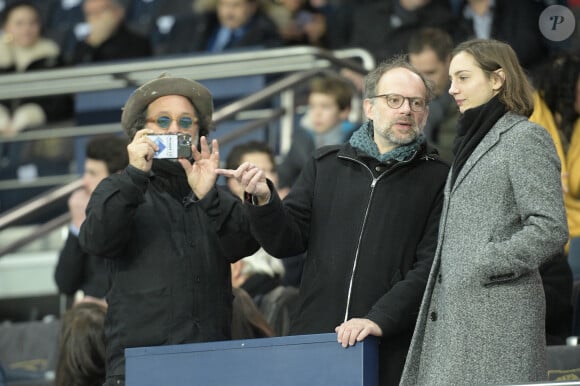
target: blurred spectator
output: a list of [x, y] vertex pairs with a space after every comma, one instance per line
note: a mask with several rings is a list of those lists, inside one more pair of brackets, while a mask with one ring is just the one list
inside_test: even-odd
[[74, 306], [64, 314], [61, 320], [61, 328], [59, 346], [59, 354], [55, 377], [54, 386], [102, 386], [105, 379], [105, 350], [104, 323], [106, 312], [106, 306], [93, 302], [84, 302]]
[[341, 8], [342, 17], [337, 17], [336, 24], [329, 29], [329, 37], [332, 48], [361, 47], [372, 53], [377, 61], [381, 61], [398, 54], [406, 53], [410, 36], [417, 30], [423, 27], [436, 27], [444, 30], [451, 34], [457, 32], [456, 18], [452, 13], [447, 2], [435, 0], [383, 0], [356, 6], [350, 3]]
[[[268, 254], [263, 249], [259, 249], [255, 254], [244, 258], [232, 264], [232, 283], [233, 287], [242, 287], [258, 304], [260, 297], [281, 284], [285, 273], [284, 265], [281, 260], [275, 258]], [[257, 165], [263, 169], [273, 183], [277, 185], [278, 181], [278, 177], [276, 173], [274, 156], [270, 148], [265, 143], [254, 141], [235, 146], [230, 152], [226, 161], [227, 168], [236, 168], [244, 162], [250, 162]], [[227, 186], [232, 193], [243, 200], [243, 190], [241, 186], [235, 179], [229, 178], [227, 181]]]
[[127, 5], [126, 18], [128, 26], [134, 31], [146, 36], [150, 36], [150, 34], [154, 32], [156, 25], [160, 24], [169, 23], [177, 17], [191, 11], [192, 4], [199, 0], [130, 0]]
[[71, 296], [79, 290], [83, 292], [80, 296], [88, 296], [101, 299], [105, 297], [108, 286], [107, 269], [103, 258], [89, 255], [81, 249], [78, 236], [81, 225], [85, 219], [85, 212], [90, 196], [100, 181], [109, 175], [123, 170], [128, 164], [127, 148], [128, 143], [125, 139], [111, 135], [94, 137], [87, 145], [86, 152], [85, 168], [83, 178], [83, 187], [72, 193], [68, 201], [69, 212], [71, 216], [71, 220], [68, 237], [63, 248], [60, 253], [54, 276], [59, 292]]
[[327, 34], [327, 19], [328, 9], [321, 6], [316, 7], [308, 0], [281, 0], [277, 4], [278, 6], [270, 6], [269, 11], [272, 16], [277, 22], [280, 33], [286, 46], [293, 45], [308, 45], [320, 47], [328, 47]]
[[85, 29], [83, 12], [82, 7], [83, 0], [50, 0], [46, 17], [47, 21], [46, 28], [46, 35], [59, 44], [65, 62], [70, 64], [75, 44], [77, 40], [74, 33], [77, 28], [81, 31]]
[[300, 122], [301, 126], [296, 128], [293, 132], [291, 148], [285, 156], [278, 169], [280, 180], [280, 188], [284, 195], [296, 180], [302, 169], [311, 157], [314, 151], [323, 146], [341, 144], [347, 141], [356, 128], [356, 124], [347, 120], [351, 111], [351, 104], [354, 93], [354, 87], [347, 80], [340, 77], [323, 77], [312, 80], [309, 87], [308, 104], [308, 109], [306, 114]]
[[268, 254], [262, 249], [252, 255], [244, 258], [232, 264], [232, 284], [234, 288], [242, 288], [247, 291], [258, 304], [261, 297], [273, 289], [282, 284], [282, 279], [285, 272], [282, 262]]
[[464, 0], [460, 6], [458, 15], [461, 20], [457, 29], [464, 32], [466, 36], [456, 36], [457, 40], [464, 40], [470, 38], [495, 39], [508, 43], [515, 51], [521, 66], [530, 71], [548, 57], [549, 52], [545, 41], [538, 26], [539, 17], [545, 6], [542, 1], [528, 0], [511, 0], [507, 1], [495, 0]]
[[[232, 277], [234, 286], [241, 286], [260, 304], [259, 298], [270, 290], [280, 285], [299, 286], [302, 272], [304, 256], [302, 255], [280, 259], [275, 258], [266, 253], [262, 248], [253, 255], [245, 258], [232, 265]], [[274, 185], [278, 187], [279, 176], [278, 175], [273, 151], [265, 142], [252, 141], [235, 146], [230, 152], [226, 160], [226, 168], [238, 168], [243, 162], [249, 162], [260, 167]], [[229, 178], [226, 183], [230, 191], [243, 200], [243, 190], [240, 184], [233, 178]]]
[[255, 47], [268, 48], [280, 46], [282, 42], [275, 24], [261, 9], [260, 0], [217, 0], [216, 10], [208, 10], [200, 14], [194, 12], [176, 20], [167, 38], [161, 53], [214, 52], [219, 52], [235, 48], [246, 48]]
[[[457, 26], [457, 18], [452, 14], [448, 2], [440, 0], [384, 0], [366, 3], [356, 8], [352, 2], [341, 8], [334, 21], [335, 25], [329, 29], [329, 38], [332, 48], [359, 47], [366, 49], [380, 62], [396, 55], [407, 53], [409, 40], [413, 33], [422, 28], [427, 27], [439, 28], [449, 33], [453, 36], [457, 35], [462, 36], [466, 35]], [[360, 91], [363, 87], [363, 76], [348, 69], [342, 69], [341, 74], [351, 80]], [[378, 24], [382, 28], [372, 28]]]
[[[5, 7], [1, 16], [2, 35], [0, 39], [0, 74], [10, 74], [51, 69], [62, 66], [61, 53], [58, 45], [41, 34], [42, 29], [39, 12], [32, 2], [25, 1], [13, 1]], [[72, 156], [70, 140], [53, 138], [43, 140], [24, 142], [16, 142], [0, 144], [0, 178], [5, 179], [33, 180], [40, 176], [68, 173]], [[43, 128], [47, 125], [65, 121], [73, 116], [73, 101], [69, 95], [54, 95], [46, 97], [29, 97], [0, 101], [0, 136], [13, 136], [25, 130]], [[3, 190], [0, 194], [0, 211], [12, 208], [47, 188], [35, 188]], [[60, 214], [62, 209], [55, 205], [50, 210]]]
[[441, 29], [433, 28], [425, 28], [419, 30], [411, 36], [408, 49], [409, 53], [409, 62], [432, 83], [435, 96], [429, 104], [429, 115], [424, 129], [424, 133], [428, 141], [436, 146], [442, 158], [449, 162], [453, 159], [452, 147], [456, 134], [455, 126], [460, 113], [454, 100], [448, 92], [450, 84], [448, 72], [453, 44], [451, 36]]
[[[33, 4], [36, 7], [40, 14], [41, 19], [39, 23], [45, 27], [49, 24], [50, 20], [50, 13], [56, 2], [55, 0], [27, 0], [28, 2]], [[0, 12], [2, 12], [5, 8], [13, 3], [21, 1], [22, 0], [2, 0], [0, 3]], [[43, 28], [43, 32], [46, 33], [46, 32]]]
[[233, 287], [233, 294], [234, 298], [233, 303], [232, 334], [232, 339], [248, 339], [268, 337], [273, 337], [275, 334], [272, 328], [259, 310], [254, 302], [245, 290]]
[[[298, 269], [302, 270], [302, 264], [296, 264], [303, 262], [303, 255], [282, 259], [274, 258], [261, 248], [259, 251], [232, 264], [232, 286], [242, 290], [248, 295], [276, 336], [284, 336], [289, 334], [291, 318], [297, 306], [298, 287], [285, 285], [282, 280], [286, 272], [282, 261], [294, 260]], [[234, 310], [236, 305], [234, 301]]]
[[[2, 39], [0, 39], [0, 73], [15, 73], [56, 68], [62, 65], [59, 46], [53, 41], [41, 36], [42, 27], [39, 11], [30, 1], [15, 1], [8, 5], [2, 13]], [[72, 99], [67, 96], [43, 97], [27, 98], [5, 101], [0, 104], [0, 135], [13, 135], [25, 129], [39, 127], [47, 123], [72, 117]]]
[[[288, 334], [290, 323], [290, 317], [294, 310], [295, 302], [297, 298], [297, 289], [299, 285], [305, 256], [301, 255], [279, 259], [273, 257], [262, 248], [255, 253], [232, 264], [232, 286], [242, 288], [248, 293], [274, 330], [276, 335], [280, 336]], [[253, 141], [235, 146], [230, 152], [226, 161], [226, 168], [235, 169], [243, 163], [248, 162], [261, 168], [274, 185], [278, 185], [274, 154], [266, 143]], [[242, 199], [244, 194], [242, 187], [235, 178], [228, 178], [227, 183], [228, 187], [234, 194]]]
[[567, 216], [570, 240], [568, 255], [568, 260], [573, 272], [575, 279], [580, 279], [580, 117], [580, 56], [571, 54], [557, 57], [543, 67], [535, 76], [534, 83], [536, 90], [534, 94], [534, 110], [529, 120], [535, 122], [546, 128], [553, 140], [561, 162], [562, 185]]
[[127, 27], [125, 17], [125, 7], [120, 0], [85, 0], [83, 4], [83, 11], [87, 25], [86, 35], [76, 43], [72, 59], [73, 64], [118, 60], [151, 56], [152, 52], [149, 39], [132, 31]]

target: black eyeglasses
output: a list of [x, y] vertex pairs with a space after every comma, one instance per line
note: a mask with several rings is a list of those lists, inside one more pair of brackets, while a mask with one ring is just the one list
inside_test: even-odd
[[380, 95], [372, 96], [368, 99], [377, 98], [385, 98], [387, 103], [390, 108], [396, 109], [400, 108], [403, 104], [405, 100], [408, 100], [409, 102], [410, 109], [415, 112], [421, 112], [425, 111], [427, 104], [426, 100], [424, 98], [416, 97], [406, 97], [399, 94], [382, 94]]
[[190, 129], [194, 123], [197, 123], [197, 119], [190, 116], [184, 115], [178, 118], [174, 118], [167, 115], [162, 115], [155, 118], [151, 118], [147, 119], [147, 122], [156, 123], [160, 127], [164, 129], [168, 129], [171, 124], [171, 122], [176, 121], [178, 125], [181, 129]]

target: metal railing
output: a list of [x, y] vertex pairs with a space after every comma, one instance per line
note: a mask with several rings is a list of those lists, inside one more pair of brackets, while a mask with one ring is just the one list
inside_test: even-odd
[[[282, 74], [314, 69], [346, 68], [362, 74], [374, 68], [375, 62], [369, 52], [358, 48], [330, 51], [312, 47], [291, 47], [286, 48], [205, 55], [190, 55], [157, 59], [151, 58], [139, 61], [99, 64], [15, 74], [0, 75], [0, 100], [13, 98], [52, 95], [62, 93], [78, 93], [136, 87], [164, 72], [169, 72], [176, 76], [189, 77], [200, 81], [216, 79], [224, 79], [249, 75]], [[73, 127], [67, 123], [61, 126], [53, 125], [48, 129], [28, 130], [13, 137], [0, 137], [0, 144], [10, 142], [25, 142], [57, 138], [71, 138], [121, 132], [120, 124], [116, 123], [79, 126]], [[53, 177], [43, 177], [24, 183], [18, 179], [0, 180], [0, 190], [15, 189], [35, 186], [53, 186], [70, 182], [74, 175], [62, 175]], [[281, 134], [280, 153], [283, 154], [289, 149], [290, 139], [293, 123], [291, 113], [280, 117]], [[243, 110], [238, 104], [219, 111], [213, 118], [216, 123], [235, 118], [236, 114]], [[286, 109], [293, 109], [293, 92], [280, 93], [281, 103]]]
[[[293, 123], [294, 101], [294, 89], [317, 75], [331, 71], [330, 67], [321, 66], [293, 73], [267, 86], [263, 89], [229, 104], [214, 112], [213, 119], [214, 125], [232, 119], [241, 112], [263, 102], [268, 101], [277, 96], [281, 99], [281, 107], [270, 111], [267, 115], [244, 124], [231, 133], [217, 138], [220, 144], [226, 144], [276, 121], [281, 121], [280, 129], [281, 133], [281, 148], [288, 147]], [[30, 215], [41, 208], [64, 198], [82, 185], [81, 180], [76, 180], [59, 188], [55, 189], [0, 215], [0, 231]], [[70, 218], [68, 214], [64, 214], [36, 228], [29, 234], [22, 236], [11, 243], [0, 248], [0, 257], [16, 250], [30, 242], [45, 236], [68, 222]], [[95, 135], [96, 133], [119, 132], [120, 128], [118, 124], [110, 124], [61, 129], [56, 133], [43, 131], [24, 133], [20, 136], [30, 139], [52, 138], [57, 134], [61, 136], [72, 136]], [[341, 64], [360, 73], [365, 73], [368, 69], [353, 64], [347, 61], [343, 63], [341, 59], [334, 58], [330, 60], [335, 64]], [[16, 140], [24, 140], [22, 137]]]
[[374, 68], [375, 62], [368, 51], [358, 48], [330, 51], [312, 47], [291, 47], [285, 48], [213, 54], [179, 56], [104, 64], [94, 64], [58, 69], [20, 73], [0, 76], [0, 100], [36, 96], [41, 96], [116, 89], [138, 86], [159, 76], [160, 72], [168, 72], [175, 76], [188, 77], [199, 81], [253, 75], [280, 74], [318, 68], [328, 68], [334, 65], [360, 72]]

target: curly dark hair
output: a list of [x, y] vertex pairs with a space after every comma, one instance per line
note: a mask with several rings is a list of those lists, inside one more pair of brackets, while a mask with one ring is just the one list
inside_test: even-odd
[[558, 124], [559, 129], [568, 141], [571, 139], [574, 123], [578, 119], [579, 115], [574, 106], [576, 98], [576, 89], [580, 74], [580, 56], [575, 54], [561, 54], [539, 69], [534, 79], [534, 86], [553, 114], [558, 114], [561, 120]]

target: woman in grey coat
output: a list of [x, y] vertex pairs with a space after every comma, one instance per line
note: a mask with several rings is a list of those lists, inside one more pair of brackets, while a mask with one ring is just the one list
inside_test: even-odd
[[512, 49], [506, 44], [493, 40], [471, 40], [461, 44], [454, 50], [449, 72], [451, 80], [450, 94], [454, 97], [462, 114], [454, 147], [455, 158], [447, 180], [436, 253], [402, 378], [401, 385], [511, 384], [544, 380], [547, 376], [544, 333], [545, 303], [541, 279], [538, 269], [541, 264], [561, 252], [567, 239], [567, 228], [560, 181], [560, 165], [553, 143], [545, 129], [526, 120], [533, 108], [531, 88]]

